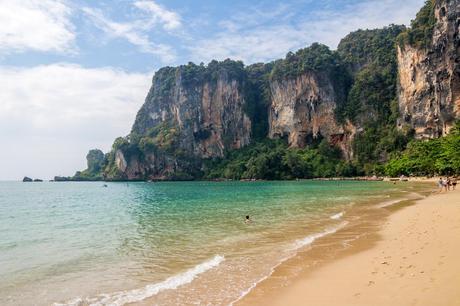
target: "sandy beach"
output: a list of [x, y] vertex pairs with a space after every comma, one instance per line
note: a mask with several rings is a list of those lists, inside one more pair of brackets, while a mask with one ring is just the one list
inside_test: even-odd
[[[315, 245], [309, 255], [299, 256], [279, 266], [269, 278], [257, 285], [255, 289], [242, 299], [237, 305], [391, 305], [460, 305], [460, 190], [431, 195], [412, 204], [392, 208], [388, 215], [376, 216], [383, 219], [375, 232], [353, 241], [345, 250], [335, 252], [333, 256], [322, 250], [325, 260], [319, 261], [321, 254], [315, 254]], [[294, 273], [296, 266], [313, 267], [300, 269], [299, 273]], [[296, 275], [288, 280], [287, 275]]]

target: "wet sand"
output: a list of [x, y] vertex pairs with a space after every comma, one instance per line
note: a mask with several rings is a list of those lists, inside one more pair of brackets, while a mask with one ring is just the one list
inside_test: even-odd
[[460, 305], [460, 189], [446, 193], [435, 194], [412, 203], [403, 203], [383, 208], [366, 217], [367, 221], [360, 223], [359, 228], [349, 228], [318, 241], [312, 248], [279, 266], [269, 278], [259, 284], [235, 305], [317, 305]]

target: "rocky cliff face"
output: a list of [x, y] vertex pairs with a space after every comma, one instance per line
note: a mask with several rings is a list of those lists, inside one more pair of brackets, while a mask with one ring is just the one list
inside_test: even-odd
[[271, 93], [272, 97], [269, 115], [269, 136], [272, 138], [280, 138], [287, 137], [290, 147], [304, 147], [310, 142], [317, 138], [322, 137], [336, 144], [344, 144], [343, 151], [348, 157], [350, 153], [347, 143], [350, 133], [345, 130], [344, 126], [338, 123], [335, 115], [335, 111], [339, 98], [331, 80], [326, 74], [315, 72], [307, 72], [295, 78], [279, 80], [275, 80], [270, 83]]
[[[346, 80], [347, 74], [336, 53], [331, 52], [327, 47], [315, 43], [311, 47], [303, 49], [294, 54], [288, 54], [286, 58], [275, 65], [269, 85], [271, 96], [269, 112], [269, 138], [286, 138], [290, 147], [298, 147], [303, 148], [312, 143], [316, 139], [325, 139], [332, 143], [341, 147], [344, 154], [348, 159], [351, 155], [349, 140], [350, 132], [346, 129], [344, 124], [338, 122], [336, 114], [337, 106], [345, 103], [348, 84]], [[311, 60], [321, 57], [321, 60]]]
[[287, 136], [289, 144], [294, 147], [304, 147], [307, 143], [308, 139], [316, 138], [321, 135], [327, 138], [335, 134], [343, 134], [343, 128], [336, 123], [334, 112], [337, 102], [335, 91], [329, 79], [325, 76], [318, 73], [309, 72], [301, 75], [293, 79], [281, 80], [274, 80], [270, 85], [272, 96], [270, 111], [270, 137], [280, 137]]
[[399, 102], [400, 116], [398, 123], [400, 127], [407, 125], [414, 129], [417, 138], [430, 138], [439, 137], [447, 134], [454, 123], [455, 119], [460, 117], [460, 39], [459, 35], [460, 25], [460, 0], [436, 0], [432, 8], [436, 22], [433, 29], [433, 35], [427, 46], [418, 46], [407, 42], [399, 45], [397, 49], [399, 81]]
[[164, 68], [157, 72], [153, 79], [153, 83], [145, 102], [138, 114], [131, 133], [131, 138], [147, 138], [155, 148], [150, 150], [144, 150], [130, 156], [123, 150], [117, 150], [115, 156], [115, 165], [124, 173], [128, 179], [141, 178], [165, 178], [172, 173], [187, 172], [190, 166], [187, 162], [191, 159], [203, 159], [223, 156], [225, 151], [231, 149], [238, 149], [249, 144], [251, 140], [251, 121], [243, 110], [246, 102], [243, 90], [245, 85], [244, 76], [244, 68], [241, 63], [229, 61], [221, 63], [213, 62], [208, 67], [198, 66], [192, 64], [175, 68]]
[[178, 146], [187, 153], [202, 158], [221, 157], [226, 149], [237, 149], [249, 144], [251, 135], [251, 122], [243, 110], [245, 102], [244, 95], [242, 91], [244, 85], [242, 80], [232, 77], [226, 69], [221, 69], [217, 71], [214, 79], [197, 79], [192, 84], [183, 78], [187, 68], [183, 67], [172, 69], [160, 70], [154, 78], [152, 87], [143, 106], [139, 112], [131, 132], [141, 135], [146, 135], [151, 128], [162, 124], [177, 128]]

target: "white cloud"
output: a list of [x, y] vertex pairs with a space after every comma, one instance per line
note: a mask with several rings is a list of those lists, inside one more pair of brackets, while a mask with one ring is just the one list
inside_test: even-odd
[[0, 54], [8, 54], [16, 52], [22, 52], [26, 50], [47, 51], [62, 53], [69, 53], [75, 51], [74, 43], [75, 37], [72, 23], [70, 22], [71, 10], [66, 4], [65, 0], [0, 0]]
[[126, 72], [110, 68], [87, 69], [77, 65], [63, 64], [54, 64], [29, 68], [0, 67], [0, 139], [2, 139], [2, 147], [0, 151], [0, 179], [18, 179], [26, 175], [45, 178], [49, 178], [55, 175], [72, 175], [74, 171], [85, 168], [85, 157], [88, 150], [95, 147], [108, 151], [115, 137], [128, 134], [137, 112], [144, 100], [151, 82], [151, 75]]
[[169, 64], [175, 61], [176, 55], [173, 49], [168, 44], [156, 43], [149, 38], [149, 34], [159, 23], [168, 32], [181, 28], [181, 18], [177, 13], [168, 10], [151, 1], [137, 1], [133, 3], [135, 7], [147, 14], [143, 14], [141, 18], [130, 22], [117, 22], [108, 18], [99, 10], [92, 8], [86, 7], [81, 10], [95, 23], [93, 24], [104, 32], [111, 38], [121, 38], [138, 47], [141, 52], [153, 54], [159, 56], [163, 63]]
[[159, 5], [153, 1], [136, 1], [134, 4], [136, 7], [151, 14], [152, 21], [156, 23], [158, 21], [163, 23], [163, 27], [167, 30], [172, 30], [177, 29], [181, 27], [181, 19], [180, 15], [173, 11], [168, 10]]
[[339, 10], [335, 9], [321, 10], [314, 12], [299, 13], [298, 7], [292, 6], [288, 9], [284, 6], [280, 6], [274, 9], [252, 9], [249, 13], [239, 14], [229, 19], [220, 22], [222, 30], [210, 38], [202, 39], [194, 43], [189, 49], [193, 60], [197, 62], [228, 58], [241, 59], [247, 64], [262, 61], [268, 61], [282, 57], [288, 52], [307, 46], [314, 42], [318, 42], [328, 45], [332, 48], [336, 48], [340, 40], [349, 33], [358, 29], [370, 29], [383, 27], [392, 23], [399, 24], [409, 24], [410, 20], [414, 18], [417, 11], [422, 7], [424, 0], [410, 0], [402, 2], [398, 0], [381, 0], [377, 1], [371, 0], [348, 5], [343, 9]]
[[328, 45], [332, 48], [336, 48], [341, 39], [351, 32], [360, 29], [370, 29], [381, 28], [390, 24], [402, 24], [409, 25], [411, 21], [424, 4], [425, 0], [408, 0], [404, 1], [394, 0], [370, 0], [348, 5], [341, 11], [327, 11], [315, 13], [312, 20], [306, 20], [300, 23], [301, 28], [308, 29], [308, 34], [304, 35], [311, 42], [318, 41]]
[[265, 62], [274, 59], [284, 57], [287, 51], [299, 48], [303, 45], [301, 32], [293, 28], [286, 26], [276, 26], [278, 27], [261, 28], [254, 30], [243, 32], [226, 32], [217, 34], [214, 38], [200, 41], [195, 45], [190, 47], [192, 54], [193, 60], [197, 62], [208, 62], [213, 59], [222, 60], [228, 58], [238, 60], [242, 60], [247, 64], [257, 62]]

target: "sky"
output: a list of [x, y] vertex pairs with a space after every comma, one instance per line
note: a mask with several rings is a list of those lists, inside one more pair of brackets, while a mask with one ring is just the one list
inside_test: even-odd
[[222, 60], [229, 58], [241, 60], [246, 64], [265, 62], [284, 57], [286, 53], [320, 41], [335, 50], [341, 38], [353, 30], [378, 28], [392, 23], [408, 25], [425, 0], [317, 0], [259, 1], [225, 0], [0, 0], [0, 180], [19, 180], [25, 176], [46, 179], [59, 175], [68, 176], [86, 168], [86, 155], [89, 149], [98, 148], [105, 152], [109, 151], [114, 139], [128, 134], [137, 112], [144, 101], [155, 71], [164, 66], [174, 66], [190, 62], [207, 63], [213, 59]]

